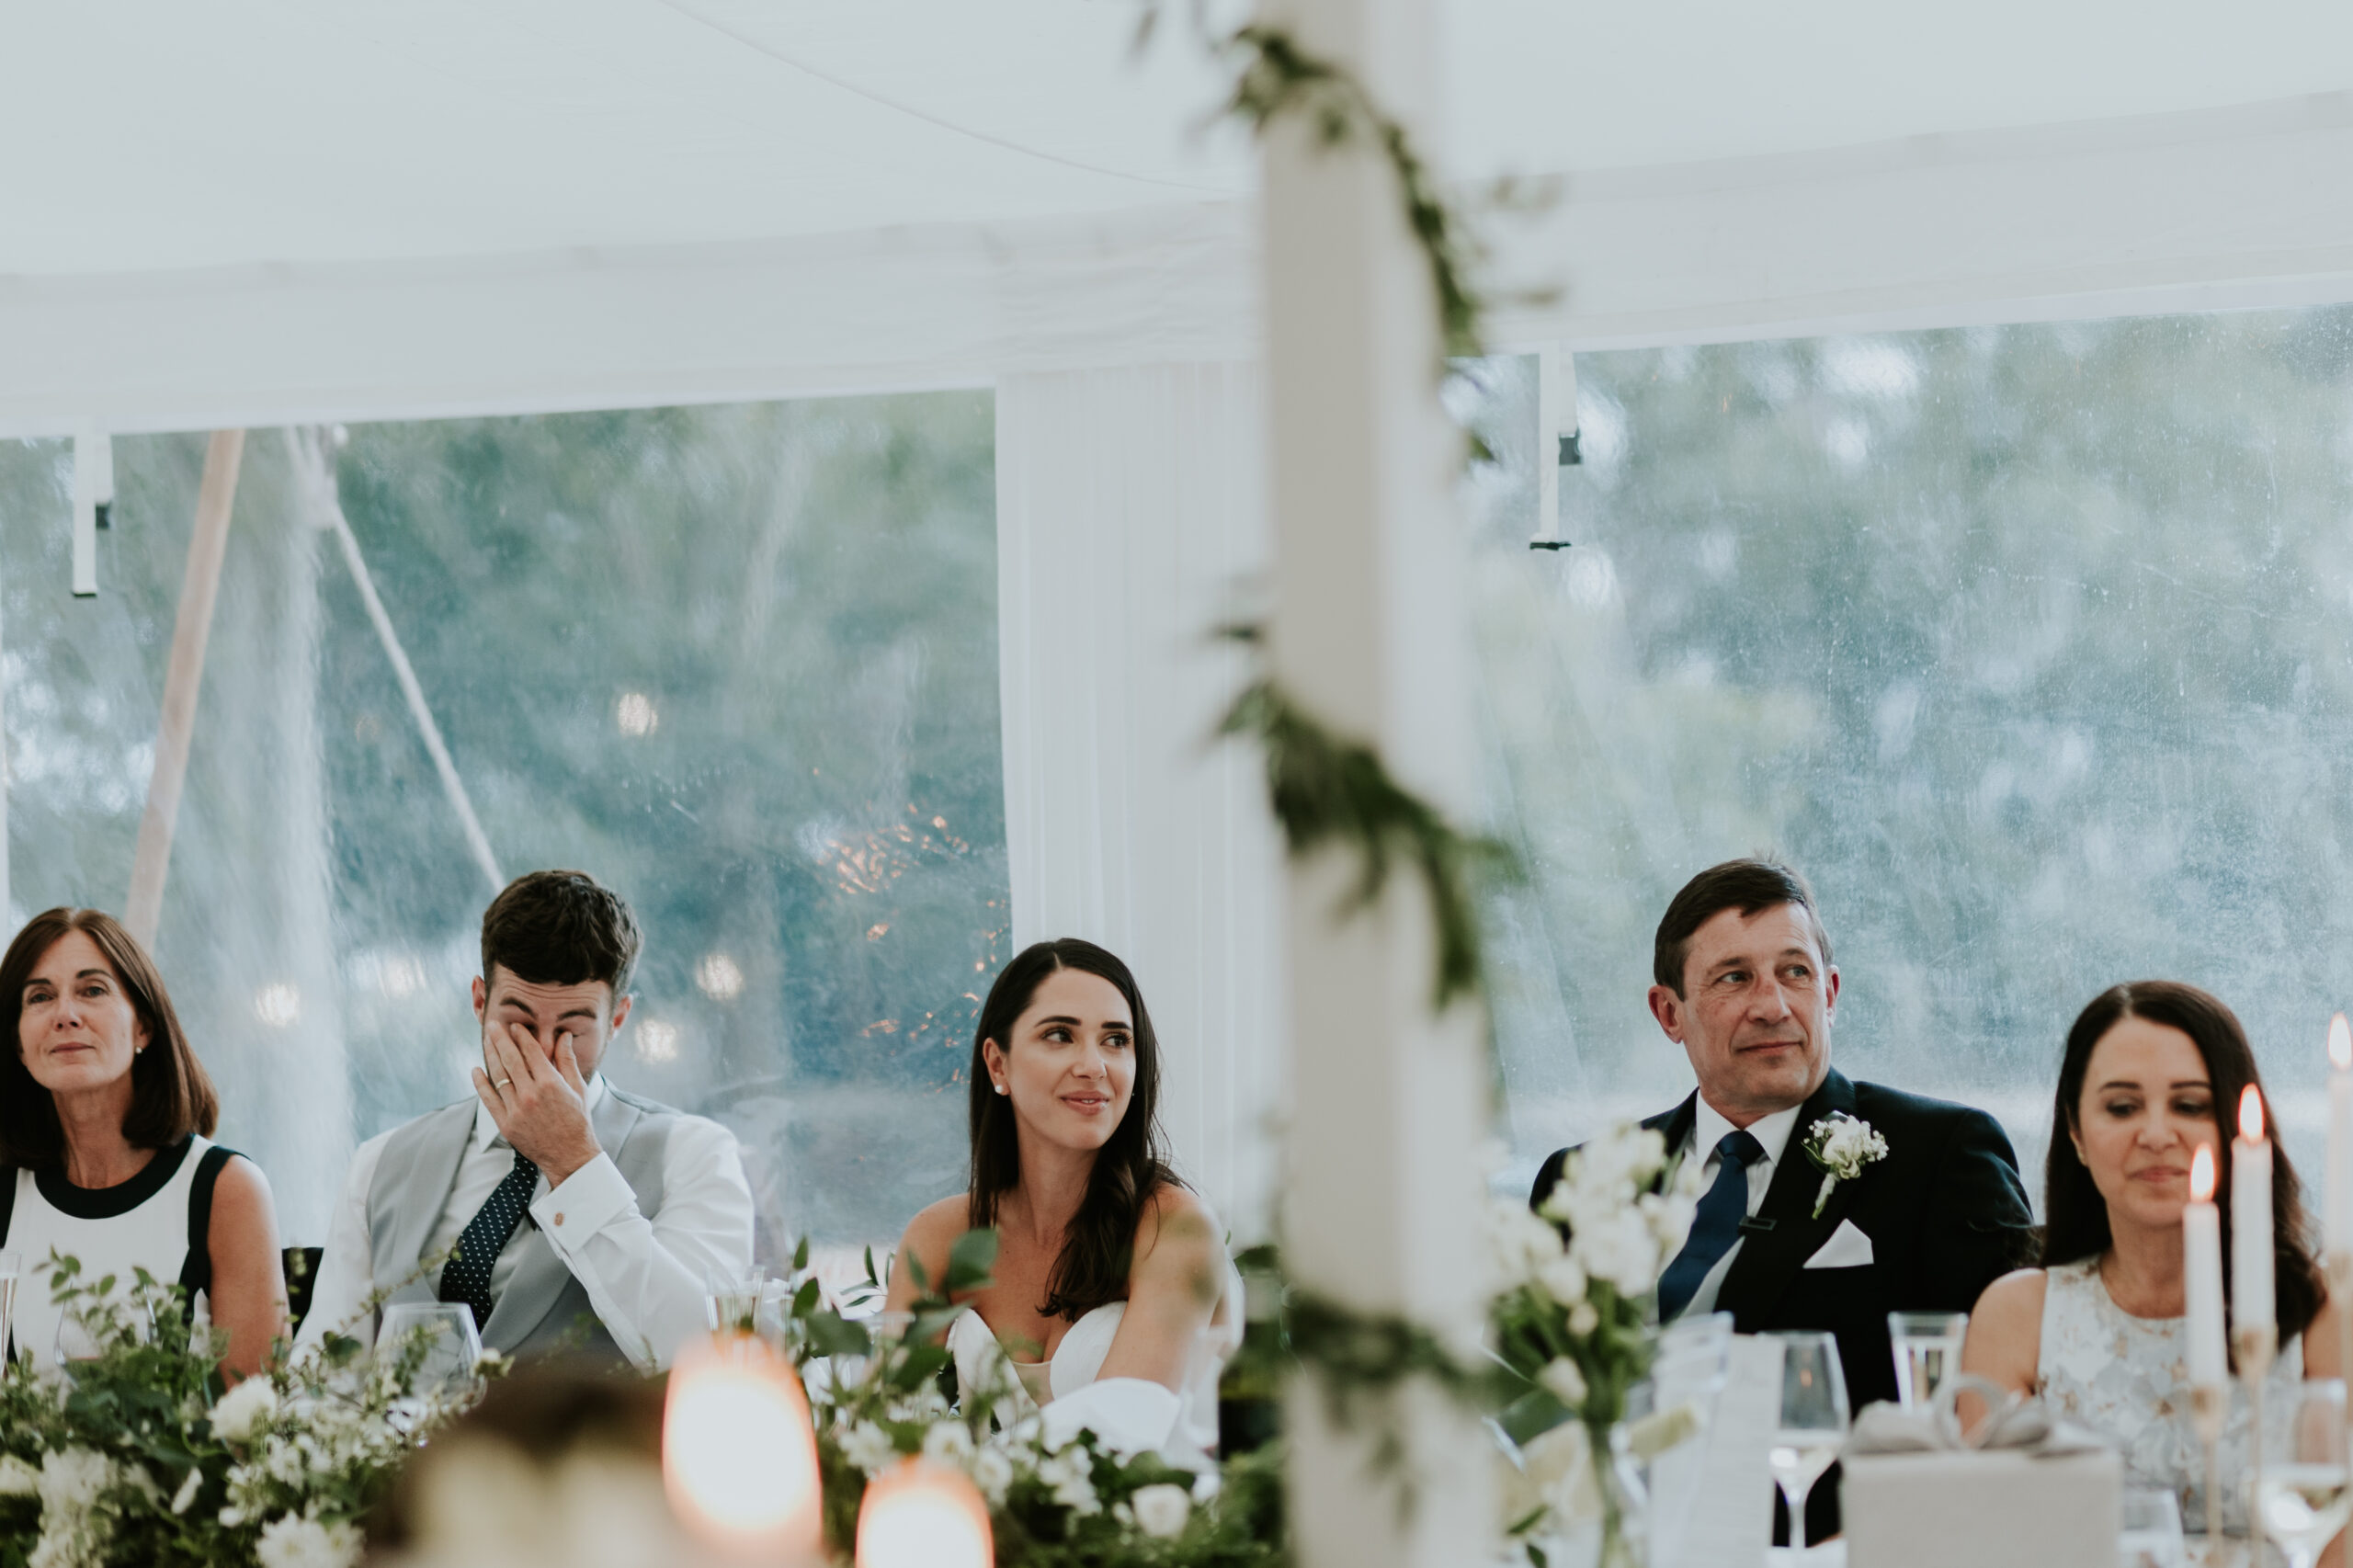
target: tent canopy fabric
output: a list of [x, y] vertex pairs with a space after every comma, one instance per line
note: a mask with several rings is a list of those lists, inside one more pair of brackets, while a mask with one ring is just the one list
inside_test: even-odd
[[[1208, 121], [1222, 85], [1180, 0], [1139, 52], [1136, 0], [536, 0], [500, 6], [306, 7], [283, 0], [16, 8], [0, 21], [0, 137], [15, 150], [0, 227], [0, 434], [180, 427], [299, 417], [381, 417], [989, 382], [1015, 371], [1246, 357], [1256, 341], [1252, 153], [1238, 129]], [[1558, 288], [1556, 301], [1505, 319], [1506, 336], [1593, 343], [2353, 295], [2353, 11], [2321, 0], [2257, 0], [2223, 17], [2175, 0], [2007, 0], [1935, 9], [1838, 0], [1763, 8], [1721, 0], [1602, 6], [1586, 0], [1458, 0], [1441, 10], [1431, 144], [1466, 189], [1498, 175], [1565, 176], [1549, 213], [1489, 221], [1502, 281]]]

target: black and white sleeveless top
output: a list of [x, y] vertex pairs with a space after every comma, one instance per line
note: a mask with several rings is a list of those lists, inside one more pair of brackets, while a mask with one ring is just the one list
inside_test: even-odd
[[51, 1253], [78, 1258], [85, 1283], [116, 1275], [119, 1294], [127, 1290], [138, 1267], [161, 1282], [177, 1282], [189, 1292], [197, 1324], [208, 1323], [211, 1267], [208, 1238], [214, 1190], [220, 1172], [235, 1153], [197, 1134], [161, 1151], [131, 1179], [112, 1187], [87, 1190], [70, 1184], [62, 1167], [0, 1169], [0, 1247], [17, 1254], [22, 1270], [14, 1311], [14, 1352], [30, 1355], [40, 1366], [54, 1365], [61, 1312], [51, 1297]]

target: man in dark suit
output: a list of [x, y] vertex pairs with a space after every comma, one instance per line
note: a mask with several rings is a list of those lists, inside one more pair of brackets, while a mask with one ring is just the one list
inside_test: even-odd
[[[2029, 1249], [2030, 1214], [2012, 1149], [1998, 1123], [1985, 1111], [1847, 1079], [1830, 1067], [1831, 1032], [1840, 980], [1810, 887], [1790, 868], [1755, 859], [1725, 862], [1696, 876], [1672, 901], [1656, 932], [1650, 1009], [1666, 1036], [1684, 1047], [1699, 1083], [1694, 1095], [1643, 1124], [1664, 1133], [1670, 1161], [1702, 1160], [1702, 1196], [1686, 1244], [1660, 1276], [1659, 1318], [1729, 1310], [1740, 1333], [1820, 1329], [1836, 1334], [1852, 1407], [1897, 1397], [1887, 1316], [1893, 1311], [1969, 1311], [1986, 1284], [2020, 1263]], [[1821, 1196], [1826, 1172], [1803, 1152], [1814, 1128], [1841, 1113], [1865, 1122], [1885, 1142], [1885, 1153]], [[1836, 1530], [1836, 1488], [1819, 1485], [1807, 1512], [1811, 1537]], [[1530, 1199], [1540, 1207], [1559, 1177], [1567, 1149], [1544, 1162]]]

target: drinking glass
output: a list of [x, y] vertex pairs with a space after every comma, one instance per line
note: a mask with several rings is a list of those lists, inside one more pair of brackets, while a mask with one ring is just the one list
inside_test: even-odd
[[2353, 1501], [2347, 1491], [2348, 1471], [2346, 1425], [2346, 1386], [2341, 1380], [2303, 1381], [2291, 1393], [2291, 1422], [2283, 1454], [2275, 1459], [2267, 1453], [2255, 1500], [2262, 1531], [2285, 1557], [2290, 1568], [2312, 1568], [2319, 1554], [2346, 1525]]
[[1907, 1413], [1931, 1410], [1938, 1389], [1959, 1366], [1968, 1322], [1966, 1312], [1892, 1312], [1887, 1316], [1900, 1403]]
[[2186, 1568], [2186, 1547], [2176, 1493], [2162, 1489], [2127, 1489], [2121, 1495], [2121, 1531], [2119, 1541], [2120, 1568]]
[[413, 1356], [415, 1369], [406, 1384], [409, 1394], [421, 1398], [460, 1394], [473, 1385], [481, 1355], [481, 1342], [471, 1308], [462, 1303], [399, 1302], [384, 1307], [375, 1353], [380, 1361], [389, 1358], [396, 1365]]
[[[23, 1273], [22, 1254], [14, 1250], [0, 1250], [0, 1347], [13, 1347], [14, 1306], [18, 1285]], [[15, 1355], [13, 1348], [6, 1348], [5, 1354]]]
[[706, 1325], [715, 1333], [751, 1335], [757, 1333], [761, 1304], [767, 1281], [766, 1268], [757, 1266], [715, 1277], [706, 1296]]
[[1792, 1557], [1803, 1555], [1805, 1503], [1815, 1483], [1836, 1460], [1848, 1429], [1849, 1409], [1836, 1338], [1826, 1332], [1776, 1334], [1784, 1349], [1783, 1383], [1779, 1412], [1769, 1452], [1771, 1469], [1790, 1511]]

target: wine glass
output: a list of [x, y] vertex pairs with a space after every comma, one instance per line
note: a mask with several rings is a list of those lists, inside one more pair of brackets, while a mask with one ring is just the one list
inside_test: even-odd
[[405, 1388], [415, 1398], [462, 1394], [475, 1382], [482, 1345], [471, 1308], [464, 1304], [430, 1301], [394, 1303], [384, 1307], [375, 1356], [398, 1367], [415, 1358]]
[[1848, 1427], [1849, 1409], [1836, 1337], [1825, 1332], [1776, 1334], [1784, 1349], [1783, 1383], [1779, 1412], [1769, 1452], [1770, 1467], [1789, 1509], [1792, 1556], [1803, 1554], [1805, 1503], [1815, 1483], [1836, 1459]]
[[2340, 1380], [2304, 1381], [2290, 1394], [2291, 1424], [2281, 1458], [2268, 1457], [2259, 1476], [2256, 1503], [2262, 1532], [2281, 1551], [2290, 1568], [2312, 1568], [2319, 1554], [2346, 1525], [2353, 1502], [2347, 1491], [2348, 1471], [2346, 1425], [2346, 1384]]

